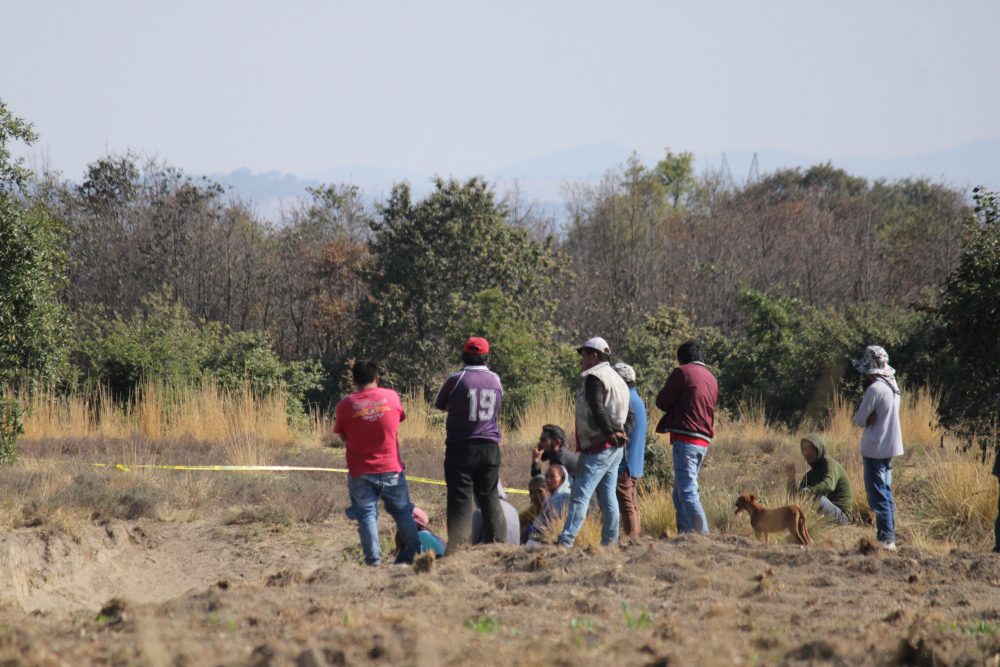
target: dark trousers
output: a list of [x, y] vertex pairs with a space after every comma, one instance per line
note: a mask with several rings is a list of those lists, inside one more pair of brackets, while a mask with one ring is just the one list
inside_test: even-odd
[[620, 511], [621, 523], [621, 535], [637, 542], [640, 534], [640, 516], [636, 488], [636, 479], [631, 476], [627, 468], [619, 471], [616, 490]]
[[[998, 514], [995, 520], [994, 530], [995, 532], [995, 541], [994, 552], [1000, 553], [1000, 497], [998, 497]], [[1000, 483], [1000, 476], [998, 476], [998, 483]]]
[[483, 520], [483, 543], [503, 542], [506, 534], [506, 522], [499, 502], [498, 487], [501, 458], [499, 444], [482, 440], [447, 444], [444, 463], [444, 473], [447, 486], [447, 507], [448, 551], [468, 544], [471, 535], [474, 501], [481, 508]]

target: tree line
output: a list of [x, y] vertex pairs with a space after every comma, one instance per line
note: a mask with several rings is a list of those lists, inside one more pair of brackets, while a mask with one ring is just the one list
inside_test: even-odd
[[[6, 153], [8, 141], [33, 141], [29, 126], [1, 106], [4, 228], [24, 230], [24, 238], [0, 243], [39, 252], [33, 271], [46, 271], [47, 280], [32, 282], [43, 327], [21, 337], [25, 321], [6, 303], [17, 289], [6, 274], [0, 321], [8, 380], [16, 374], [45, 375], [67, 385], [108, 383], [123, 395], [144, 376], [254, 376], [266, 368], [264, 386], [287, 381], [304, 400], [324, 408], [346, 390], [345, 367], [352, 358], [378, 358], [396, 388], [430, 391], [457, 360], [458, 343], [470, 334], [489, 337], [513, 413], [542, 391], [575, 383], [574, 342], [599, 334], [636, 367], [647, 392], [667, 376], [678, 341], [702, 339], [731, 409], [741, 400], [762, 399], [771, 417], [789, 422], [822, 418], [829, 394], [851, 386], [846, 360], [871, 342], [885, 345], [898, 369], [913, 383], [932, 382], [944, 392], [944, 420], [952, 426], [993, 424], [988, 407], [1000, 376], [995, 294], [1000, 293], [996, 204], [990, 192], [966, 193], [927, 179], [870, 182], [827, 164], [775, 172], [738, 187], [715, 173], [696, 174], [691, 154], [669, 152], [654, 166], [632, 157], [593, 185], [567, 186], [567, 220], [552, 220], [513, 194], [499, 195], [485, 179], [435, 179], [430, 194], [415, 200], [407, 183], [396, 184], [384, 201], [371, 202], [349, 183], [314, 188], [272, 224], [217, 183], [135, 155], [107, 155], [90, 164], [79, 184], [56, 173], [30, 174]], [[183, 353], [193, 339], [201, 341], [202, 356]], [[41, 341], [39, 351], [27, 349], [25, 340]]]

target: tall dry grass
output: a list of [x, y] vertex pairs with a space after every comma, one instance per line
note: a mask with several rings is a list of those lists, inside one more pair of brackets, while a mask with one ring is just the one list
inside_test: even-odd
[[399, 435], [400, 440], [406, 442], [439, 442], [443, 448], [445, 434], [444, 423], [444, 413], [436, 409], [432, 403], [426, 399], [422, 391], [411, 391], [406, 393], [401, 397], [406, 415], [406, 419], [400, 424]]
[[[128, 464], [152, 463], [156, 457], [168, 456], [170, 441], [205, 441], [221, 446], [225, 463], [252, 465], [272, 463], [288, 444], [327, 440], [332, 426], [329, 416], [312, 415], [307, 434], [292, 431], [286, 419], [285, 396], [279, 393], [259, 397], [248, 390], [226, 391], [212, 384], [181, 389], [147, 382], [129, 401], [116, 403], [106, 391], [63, 394], [42, 391], [18, 396], [27, 409], [25, 442], [46, 438], [83, 440], [97, 438], [122, 443], [116, 460]], [[996, 487], [986, 465], [956, 451], [951, 441], [939, 448], [944, 433], [937, 421], [937, 397], [930, 389], [905, 390], [900, 415], [907, 455], [896, 461], [894, 485], [897, 503], [897, 520], [903, 540], [915, 545], [986, 544], [990, 536], [992, 519], [996, 506]], [[802, 434], [769, 422], [759, 401], [743, 404], [734, 416], [720, 414], [713, 443], [700, 476], [703, 502], [712, 531], [746, 533], [745, 521], [734, 520], [732, 503], [740, 492], [753, 492], [773, 505], [786, 502], [784, 466], [794, 462], [799, 480], [806, 470], [797, 445]], [[863, 482], [863, 468], [858, 445], [860, 430], [851, 423], [855, 402], [835, 395], [827, 427], [822, 431], [830, 455], [844, 466], [853, 491], [856, 522], [868, 513]], [[544, 423], [560, 424], [572, 439], [574, 400], [567, 391], [545, 394], [528, 405], [513, 428], [505, 428], [507, 442], [516, 446], [510, 461], [526, 468], [524, 449], [534, 444]], [[403, 397], [408, 416], [399, 433], [414, 457], [422, 445], [440, 447], [444, 439], [444, 413], [438, 411], [418, 392]], [[670, 486], [647, 488], [639, 495], [644, 534], [659, 535], [676, 530]], [[580, 538], [581, 545], [599, 542], [600, 527], [595, 516]], [[193, 499], [206, 493], [203, 480], [192, 478], [193, 485], [183, 494]], [[440, 463], [436, 450], [426, 474], [437, 477]], [[652, 429], [657, 416], [652, 409], [648, 423]], [[511, 469], [504, 474], [517, 477]]]
[[518, 446], [532, 447], [536, 445], [543, 426], [547, 424], [554, 424], [560, 426], [567, 434], [567, 438], [572, 440], [575, 423], [575, 399], [569, 392], [554, 390], [543, 394], [528, 404], [518, 417], [516, 426], [512, 430], [508, 441]]
[[105, 388], [88, 393], [72, 392], [64, 395], [51, 390], [19, 393], [18, 399], [26, 409], [24, 441], [47, 438], [91, 438], [124, 439], [138, 435], [144, 440], [171, 442], [190, 439], [211, 442], [223, 442], [231, 463], [253, 465], [265, 463], [271, 458], [275, 449], [292, 444], [299, 435], [289, 426], [286, 411], [287, 397], [281, 391], [260, 395], [245, 387], [230, 392], [212, 383], [189, 387], [172, 387], [154, 382], [146, 382], [125, 402], [116, 402]]
[[926, 459], [926, 479], [912, 490], [912, 501], [913, 528], [910, 532], [926, 538], [985, 549], [993, 543], [992, 528], [998, 505], [998, 484], [989, 467], [970, 454], [936, 451]]
[[656, 537], [664, 537], [677, 534], [676, 515], [670, 491], [659, 488], [648, 489], [642, 488], [637, 491], [637, 495], [640, 517], [640, 524], [641, 532]]
[[[945, 432], [938, 422], [939, 397], [931, 388], [923, 387], [911, 390], [904, 386], [901, 389], [900, 422], [904, 440], [904, 447], [908, 445], [920, 445], [927, 446], [939, 444]], [[860, 396], [852, 400], [835, 393], [829, 421], [823, 433], [829, 444], [840, 448], [849, 443], [857, 444], [860, 438], [861, 429], [853, 424], [853, 416]]]
[[[602, 525], [599, 511], [594, 510], [588, 512], [574, 542], [575, 546], [586, 549], [593, 549], [601, 546], [601, 539]], [[568, 503], [564, 510], [553, 518], [541, 531], [541, 542], [549, 544], [556, 544], [564, 528], [569, 508]]]

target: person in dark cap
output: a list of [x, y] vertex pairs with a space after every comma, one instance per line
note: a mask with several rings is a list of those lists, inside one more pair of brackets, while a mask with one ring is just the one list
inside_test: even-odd
[[447, 487], [447, 523], [449, 551], [467, 544], [472, 531], [472, 517], [475, 504], [482, 510], [482, 541], [488, 543], [504, 541], [507, 530], [498, 490], [501, 459], [499, 419], [503, 393], [500, 378], [488, 368], [489, 342], [483, 337], [470, 337], [463, 346], [462, 354], [463, 368], [448, 377], [437, 394], [435, 405], [438, 409], [447, 411], [444, 470]]

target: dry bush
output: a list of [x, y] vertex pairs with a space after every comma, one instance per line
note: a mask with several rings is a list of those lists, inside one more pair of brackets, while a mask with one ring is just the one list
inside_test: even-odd
[[75, 393], [60, 394], [51, 389], [19, 394], [18, 401], [30, 410], [25, 422], [24, 441], [65, 438], [120, 438], [140, 436], [153, 441], [188, 439], [219, 442], [229, 432], [251, 432], [267, 442], [291, 444], [297, 436], [288, 425], [286, 410], [287, 396], [279, 391], [257, 396], [247, 387], [232, 391], [223, 390], [211, 382], [192, 387], [172, 387], [156, 382], [146, 382], [124, 403], [116, 404], [106, 389], [98, 389], [88, 394]]
[[963, 454], [943, 453], [929, 457], [926, 467], [926, 479], [914, 485], [910, 501], [915, 538], [923, 537], [918, 533], [924, 533], [927, 538], [971, 546], [975, 548], [988, 549], [993, 543], [993, 526], [997, 505], [998, 486], [989, 466], [983, 464], [976, 457]]
[[938, 444], [942, 439], [944, 432], [938, 420], [939, 395], [927, 387], [921, 387], [909, 392], [905, 386], [901, 388], [902, 397], [900, 413], [900, 422], [905, 444], [909, 446], [916, 444], [928, 446]]
[[107, 473], [94, 471], [80, 472], [73, 476], [72, 483], [53, 496], [51, 501], [56, 505], [72, 505], [88, 511], [94, 521], [105, 521], [113, 519], [134, 520], [142, 517], [157, 518], [157, 509], [164, 500], [165, 494], [162, 489], [147, 482], [118, 473]]
[[225, 520], [225, 524], [241, 526], [259, 523], [270, 526], [289, 526], [293, 520], [288, 508], [266, 505], [257, 507], [243, 508]]
[[400, 424], [399, 437], [401, 442], [422, 441], [431, 441], [443, 444], [445, 432], [444, 426], [445, 420], [445, 413], [436, 409], [424, 396], [421, 391], [411, 391], [401, 397], [406, 415], [406, 419]]
[[716, 433], [711, 449], [739, 458], [748, 458], [770, 453], [778, 449], [789, 440], [789, 432], [768, 421], [763, 403], [758, 401], [741, 402], [736, 418], [724, 412], [720, 412], [715, 429]]
[[676, 522], [676, 515], [670, 489], [664, 487], [640, 488], [637, 492], [640, 515], [641, 529], [643, 533], [657, 537], [663, 537], [677, 533]]
[[575, 398], [567, 391], [552, 391], [544, 394], [527, 404], [518, 419], [516, 428], [511, 430], [511, 435], [507, 440], [520, 447], [530, 448], [536, 445], [543, 426], [547, 424], [554, 424], [560, 426], [567, 434], [568, 442], [574, 442], [575, 420]]
[[[588, 512], [574, 542], [575, 546], [586, 549], [593, 549], [601, 546], [601, 521], [598, 515], [599, 511]], [[556, 544], [564, 528], [569, 506], [568, 503], [563, 512], [553, 518], [541, 532], [541, 542], [549, 544]]]
[[70, 476], [58, 467], [50, 465], [26, 467], [22, 464], [0, 467], [0, 484], [5, 491], [0, 496], [0, 525], [7, 527], [30, 527], [47, 526], [61, 529], [68, 534], [75, 535], [79, 533], [76, 526], [87, 520], [87, 514], [75, 507], [60, 507], [53, 499], [70, 481]]

